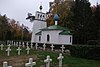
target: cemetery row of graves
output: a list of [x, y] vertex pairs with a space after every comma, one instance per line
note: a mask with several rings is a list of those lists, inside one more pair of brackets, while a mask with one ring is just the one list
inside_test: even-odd
[[66, 51], [64, 45], [60, 45], [60, 49], [58, 50], [54, 48], [56, 47], [52, 44], [51, 44], [49, 49], [45, 48], [48, 46], [45, 44], [43, 44], [42, 47], [39, 47], [38, 43], [34, 44], [36, 45], [34, 47], [33, 44], [29, 44], [27, 41], [26, 45], [23, 41], [23, 43], [19, 42], [12, 42], [14, 43], [8, 42], [7, 45], [3, 44], [0, 45], [0, 67], [100, 67], [100, 61], [93, 60], [89, 60], [80, 58], [71, 57], [70, 54], [70, 50], [66, 49]]

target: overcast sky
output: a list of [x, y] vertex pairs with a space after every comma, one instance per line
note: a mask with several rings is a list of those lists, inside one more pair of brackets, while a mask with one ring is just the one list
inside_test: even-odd
[[[40, 7], [42, 1], [43, 9], [44, 12], [48, 11], [49, 7], [49, 2], [54, 0], [0, 0], [0, 14], [4, 15], [5, 13], [7, 16], [8, 17], [11, 19], [15, 19], [15, 20], [20, 22], [22, 25], [22, 23], [30, 28], [31, 31], [32, 27], [32, 23], [25, 19], [27, 17], [27, 13], [29, 12], [33, 14], [34, 16], [35, 12], [35, 11], [39, 10], [39, 5]], [[90, 0], [90, 1], [92, 4], [93, 5], [97, 3], [98, 1], [100, 4], [100, 0]]]

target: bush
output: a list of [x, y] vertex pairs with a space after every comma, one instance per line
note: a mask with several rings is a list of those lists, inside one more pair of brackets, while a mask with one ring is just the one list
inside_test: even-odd
[[100, 60], [100, 47], [98, 46], [71, 46], [70, 51], [71, 49], [71, 55], [75, 57], [79, 57], [83, 58], [92, 59]]

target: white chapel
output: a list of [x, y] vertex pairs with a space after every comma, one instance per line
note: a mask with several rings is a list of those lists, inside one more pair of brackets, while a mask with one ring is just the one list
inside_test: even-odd
[[60, 44], [68, 45], [72, 45], [72, 33], [71, 35], [70, 30], [60, 26], [58, 24], [59, 17], [58, 14], [55, 14], [54, 17], [55, 25], [54, 25], [47, 27], [47, 22], [45, 21], [46, 19], [46, 13], [44, 13], [41, 11], [36, 11], [35, 18], [35, 20], [33, 22], [32, 35], [31, 42], [34, 43], [41, 43], [54, 44], [58, 44], [62, 45]]

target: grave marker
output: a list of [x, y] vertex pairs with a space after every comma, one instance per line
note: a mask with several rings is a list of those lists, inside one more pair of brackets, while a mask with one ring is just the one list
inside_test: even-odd
[[43, 61], [46, 63], [46, 67], [50, 67], [50, 62], [53, 60], [49, 58], [51, 57], [48, 55], [46, 60]]
[[25, 43], [23, 41], [22, 46], [25, 47]]
[[60, 47], [63, 54], [65, 48], [63, 44], [62, 47]]
[[32, 67], [37, 64], [35, 63], [37, 62], [33, 62], [33, 58], [29, 58], [29, 62], [24, 65], [27, 67]]
[[10, 49], [11, 45], [11, 44], [9, 44], [8, 46]]
[[27, 54], [29, 54], [30, 49], [28, 45], [26, 49], [27, 50]]
[[29, 45], [28, 41], [26, 45], [27, 45], [28, 48]]
[[38, 44], [37, 42], [35, 45], [36, 50], [37, 50]]
[[31, 50], [33, 48], [33, 44], [31, 42]]
[[6, 50], [7, 52], [7, 56], [11, 55], [10, 54], [10, 52], [11, 50], [9, 46]]
[[17, 52], [18, 50], [18, 54], [19, 56], [22, 49], [19, 47], [18, 46]]
[[60, 52], [58, 59], [57, 57], [58, 61], [59, 59], [59, 67], [62, 67], [62, 59], [64, 58]]
[[8, 66], [8, 63], [7, 62], [3, 62], [3, 67], [11, 67], [13, 66]]
[[2, 51], [4, 46], [3, 44], [2, 44], [0, 45], [1, 49]]
[[43, 50], [45, 50], [46, 46], [44, 42], [43, 46]]
[[53, 44], [49, 47], [51, 47], [51, 51], [55, 50], [54, 49], [54, 45]]

